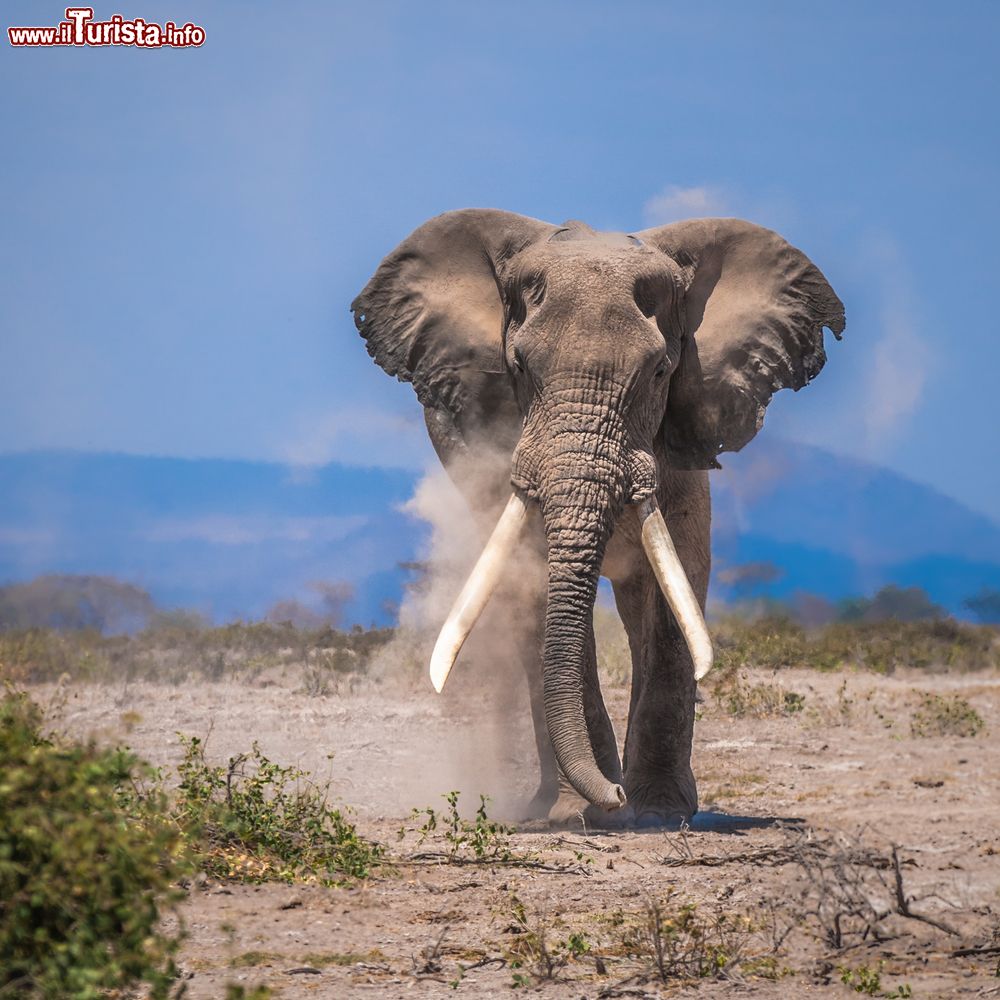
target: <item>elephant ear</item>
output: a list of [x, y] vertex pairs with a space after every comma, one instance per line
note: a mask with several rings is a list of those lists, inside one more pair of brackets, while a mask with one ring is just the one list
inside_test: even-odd
[[681, 311], [686, 337], [679, 365], [671, 380], [662, 434], [669, 462], [680, 468], [718, 468], [717, 454], [742, 449], [761, 428], [766, 407], [776, 391], [788, 387], [798, 390], [817, 375], [826, 361], [822, 330], [827, 326], [839, 340], [845, 324], [844, 306], [816, 265], [774, 231], [737, 219], [697, 219], [639, 232], [636, 236], [671, 257], [681, 269], [687, 289]]
[[496, 210], [468, 209], [443, 213], [420, 226], [384, 259], [369, 282], [351, 305], [357, 328], [366, 342], [368, 352], [386, 372], [412, 384], [423, 405], [450, 413], [461, 426], [476, 417], [488, 419], [490, 405], [499, 406], [513, 396], [503, 359], [504, 306], [500, 290], [507, 261], [531, 244], [552, 234], [558, 227], [520, 215]]

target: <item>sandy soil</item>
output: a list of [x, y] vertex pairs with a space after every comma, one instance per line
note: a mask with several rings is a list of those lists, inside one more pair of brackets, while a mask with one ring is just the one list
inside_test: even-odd
[[[360, 831], [386, 844], [400, 863], [353, 888], [198, 883], [182, 908], [190, 936], [180, 957], [191, 998], [221, 998], [227, 982], [270, 985], [281, 998], [506, 996], [519, 974], [529, 983], [520, 990], [558, 998], [665, 995], [849, 996], [840, 968], [880, 970], [880, 996], [908, 983], [914, 997], [1000, 996], [996, 951], [955, 957], [959, 949], [994, 945], [1000, 907], [1000, 679], [994, 676], [829, 674], [784, 671], [777, 677], [749, 677], [748, 683], [774, 683], [805, 696], [802, 711], [775, 718], [731, 718], [711, 695], [696, 728], [695, 763], [703, 809], [688, 833], [552, 830], [540, 822], [521, 824], [511, 839], [512, 850], [563, 870], [415, 862], [416, 834], [396, 842], [413, 806], [442, 806], [441, 794], [457, 788], [470, 808], [481, 791], [494, 797], [491, 815], [512, 815], [534, 790], [537, 768], [522, 705], [495, 712], [497, 700], [460, 684], [442, 698], [416, 685], [348, 685], [326, 696], [307, 696], [292, 677], [178, 687], [142, 683], [123, 688], [80, 686], [67, 690], [60, 717], [66, 730], [128, 745], [158, 765], [178, 761], [177, 731], [208, 738], [208, 758], [222, 761], [258, 740], [267, 756], [329, 778], [335, 795], [354, 808]], [[748, 948], [761, 950], [763, 938], [792, 924], [774, 966], [788, 972], [776, 981], [739, 971], [730, 979], [664, 985], [622, 942], [653, 899], [693, 901], [704, 919], [748, 912], [759, 928]], [[807, 873], [795, 859], [804, 838], [776, 820], [797, 820], [821, 840], [832, 832], [887, 857], [897, 844], [911, 910], [951, 929], [895, 914], [883, 922], [886, 940], [870, 940], [837, 953], [802, 912], [819, 899], [821, 875]], [[910, 721], [921, 691], [961, 695], [985, 718], [986, 730], [973, 738], [911, 736]], [[545, 979], [530, 960], [520, 970], [510, 964], [527, 939], [516, 917], [519, 900], [530, 932], [545, 934], [550, 949], [580, 933], [590, 949]], [[874, 886], [886, 881], [885, 899], [894, 906], [894, 872], [847, 865]], [[606, 694], [619, 733], [623, 734], [628, 692], [617, 687]]]

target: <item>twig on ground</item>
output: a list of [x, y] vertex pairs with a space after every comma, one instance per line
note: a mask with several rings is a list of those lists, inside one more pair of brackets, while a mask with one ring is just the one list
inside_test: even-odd
[[1000, 954], [1000, 943], [995, 945], [975, 946], [956, 949], [950, 953], [952, 957], [967, 957], [996, 954]]
[[431, 944], [424, 947], [421, 952], [422, 965], [418, 966], [416, 958], [411, 958], [415, 975], [432, 975], [442, 972], [442, 966], [440, 960], [442, 952], [442, 945], [445, 937], [450, 929], [450, 925], [445, 925], [436, 939]]
[[897, 845], [893, 844], [891, 851], [893, 862], [895, 889], [896, 911], [902, 916], [923, 922], [953, 936], [960, 936], [958, 931], [944, 922], [916, 912], [911, 908], [912, 897], [907, 896], [904, 889], [903, 880]]
[[732, 864], [758, 864], [767, 863], [775, 867], [795, 861], [793, 852], [785, 845], [722, 855], [698, 855], [692, 854], [677, 856], [665, 856], [658, 859], [666, 867], [697, 866], [714, 867]]
[[558, 846], [566, 846], [576, 850], [585, 849], [605, 853], [621, 853], [622, 849], [620, 845], [612, 843], [607, 845], [602, 845], [590, 840], [575, 841], [569, 840], [563, 837], [557, 837], [551, 842]]
[[497, 858], [457, 857], [447, 852], [419, 852], [394, 861], [394, 865], [427, 865], [425, 864], [483, 867], [510, 867], [521, 868], [546, 873], [590, 876], [592, 872], [588, 866], [577, 864], [551, 864], [527, 858]]
[[463, 974], [467, 972], [492, 965], [497, 965], [501, 968], [506, 967], [507, 963], [506, 959], [502, 957], [492, 957], [486, 956], [473, 964], [465, 966], [459, 964], [459, 967]]

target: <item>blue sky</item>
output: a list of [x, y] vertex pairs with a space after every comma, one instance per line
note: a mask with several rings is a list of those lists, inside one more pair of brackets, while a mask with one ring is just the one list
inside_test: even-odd
[[[847, 305], [848, 333], [814, 386], [775, 399], [764, 430], [886, 465], [1000, 519], [998, 267], [1000, 260], [1000, 156], [996, 56], [1000, 11], [996, 4], [880, 3], [510, 3], [196, 4], [128, 1], [94, 11], [204, 25], [208, 41], [196, 50], [3, 50], [0, 66], [3, 215], [0, 278], [0, 451], [58, 448], [415, 466], [430, 456], [411, 392], [374, 368], [353, 328], [347, 306], [383, 255], [426, 217], [459, 206], [495, 206], [554, 221], [581, 217], [596, 227], [628, 230], [689, 215], [735, 214], [776, 228], [819, 263]], [[64, 10], [57, 4], [14, 2], [3, 5], [4, 25], [56, 23]]]

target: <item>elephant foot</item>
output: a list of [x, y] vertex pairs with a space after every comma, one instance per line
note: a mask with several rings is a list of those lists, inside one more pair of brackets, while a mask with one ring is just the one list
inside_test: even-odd
[[693, 814], [686, 814], [678, 810], [667, 812], [646, 810], [636, 815], [634, 825], [635, 829], [643, 829], [678, 830], [689, 823]]
[[638, 828], [678, 829], [682, 825], [690, 822], [698, 808], [697, 791], [693, 775], [689, 770], [687, 774], [670, 776], [666, 781], [663, 777], [645, 781], [626, 781], [627, 794], [634, 811], [634, 825]]
[[555, 803], [548, 812], [549, 825], [554, 827], [614, 830], [628, 828], [633, 822], [633, 811], [628, 804], [621, 810], [608, 811], [589, 803], [574, 792], [561, 791]]

